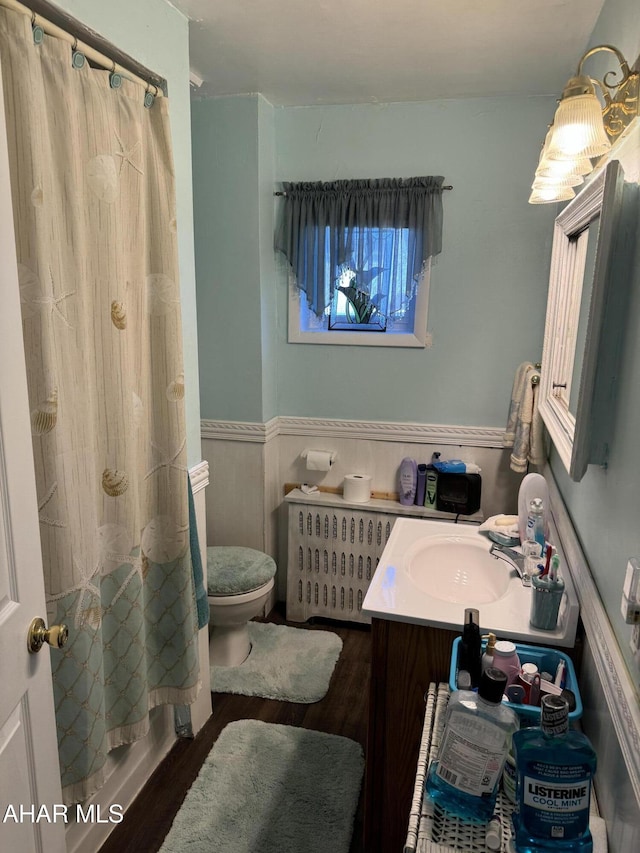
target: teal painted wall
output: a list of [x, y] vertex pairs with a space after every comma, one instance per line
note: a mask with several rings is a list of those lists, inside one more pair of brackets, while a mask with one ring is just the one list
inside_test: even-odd
[[185, 372], [188, 464], [192, 466], [201, 460], [199, 385], [196, 320], [195, 268], [194, 263], [192, 177], [191, 161], [188, 20], [165, 0], [108, 0], [58, 0], [57, 5], [129, 55], [167, 80], [170, 100], [170, 114], [175, 170], [177, 219]]
[[[557, 455], [552, 453], [551, 466], [581, 542], [613, 628], [636, 685], [638, 668], [633, 661], [629, 646], [631, 628], [623, 622], [620, 612], [620, 603], [627, 561], [632, 556], [640, 558], [639, 509], [640, 456], [638, 445], [640, 430], [640, 305], [640, 222], [639, 218], [635, 263], [628, 272], [629, 300], [625, 323], [616, 331], [621, 339], [622, 353], [613, 417], [614, 427], [609, 439], [610, 455], [607, 469], [591, 465], [582, 481], [576, 484], [569, 480]], [[604, 7], [588, 46], [606, 43], [612, 44], [621, 50], [631, 65], [640, 54], [640, 21], [636, 0], [608, 0]], [[627, 173], [634, 168], [637, 175], [640, 159], [640, 143], [626, 163]], [[611, 60], [604, 65], [604, 71], [616, 68], [616, 62]], [[600, 69], [595, 76], [602, 74], [602, 61], [598, 55], [594, 60]], [[594, 73], [591, 66], [585, 66], [586, 73]]]
[[275, 122], [273, 106], [263, 97], [258, 96], [258, 187], [260, 211], [259, 244], [260, 287], [262, 350], [262, 420], [267, 421], [278, 414], [277, 388], [277, 303], [275, 298], [276, 278], [275, 258], [273, 248], [274, 224], [274, 175], [276, 151], [275, 146]]
[[263, 378], [262, 327], [269, 328], [269, 313], [263, 311], [260, 287], [261, 262], [264, 258], [264, 235], [260, 231], [260, 208], [267, 190], [260, 191], [260, 157], [259, 116], [261, 97], [254, 95], [196, 101], [192, 104], [192, 130], [193, 138], [196, 269], [198, 297], [198, 330], [201, 380], [201, 410], [203, 418], [245, 421], [263, 421]]
[[276, 374], [277, 307], [275, 297], [275, 261], [273, 247], [275, 132], [273, 106], [259, 94], [195, 101], [192, 106], [193, 160], [197, 179], [194, 186], [196, 267], [198, 285], [199, 351], [201, 370], [201, 409], [203, 418], [263, 422], [277, 415]]
[[[434, 345], [425, 350], [287, 344], [284, 322], [278, 337], [278, 407], [281, 414], [290, 415], [489, 426], [505, 425], [514, 372], [519, 362], [540, 360], [554, 207], [526, 204], [543, 134], [554, 108], [552, 98], [488, 98], [417, 103], [290, 108], [276, 109], [276, 180], [326, 180], [367, 177], [404, 177], [442, 174], [455, 189], [444, 193], [443, 250], [432, 269], [428, 324]], [[286, 286], [281, 277], [276, 290], [280, 316], [286, 317]]]
[[[274, 108], [258, 95], [196, 101], [192, 105], [196, 251], [202, 416], [206, 418], [261, 422], [278, 415], [500, 426], [505, 424], [515, 367], [522, 361], [540, 359], [554, 210], [548, 206], [529, 206], [527, 200], [544, 130], [553, 112], [553, 98], [453, 100], [427, 103], [291, 108]], [[283, 263], [273, 255], [274, 204], [273, 190], [279, 181], [419, 175], [442, 173], [455, 189], [445, 194], [444, 248], [432, 271], [428, 328], [433, 337], [433, 347], [422, 350], [288, 344], [287, 339], [287, 287]]]

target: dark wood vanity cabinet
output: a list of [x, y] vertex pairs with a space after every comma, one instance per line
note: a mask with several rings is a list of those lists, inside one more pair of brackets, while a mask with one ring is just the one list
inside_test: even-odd
[[424, 719], [425, 695], [430, 682], [448, 681], [452, 645], [459, 632], [381, 619], [372, 618], [372, 654], [365, 782], [364, 846], [366, 853], [401, 853], [405, 841], [413, 791], [420, 740]]

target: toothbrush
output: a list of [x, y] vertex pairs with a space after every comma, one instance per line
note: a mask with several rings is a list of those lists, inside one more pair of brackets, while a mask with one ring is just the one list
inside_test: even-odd
[[566, 666], [565, 662], [561, 659], [557, 667], [557, 668], [554, 680], [554, 684], [562, 689], [564, 688], [566, 679]]
[[551, 560], [551, 566], [550, 566], [548, 578], [550, 582], [555, 582], [557, 578], [557, 574], [559, 566], [560, 558], [556, 553]]

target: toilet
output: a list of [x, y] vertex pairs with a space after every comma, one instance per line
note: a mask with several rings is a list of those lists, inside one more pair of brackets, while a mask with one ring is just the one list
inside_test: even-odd
[[237, 546], [209, 546], [207, 550], [207, 589], [208, 593], [210, 638], [209, 650], [210, 664], [221, 666], [237, 666], [247, 658], [251, 648], [248, 632], [248, 622], [261, 613], [273, 587], [276, 570], [275, 561], [268, 555], [255, 549]]

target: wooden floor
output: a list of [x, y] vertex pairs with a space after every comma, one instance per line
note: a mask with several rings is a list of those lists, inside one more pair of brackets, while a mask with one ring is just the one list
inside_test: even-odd
[[[157, 853], [185, 796], [222, 729], [230, 722], [241, 719], [251, 719], [301, 727], [348, 737], [365, 746], [368, 711], [368, 688], [371, 644], [369, 626], [345, 626], [340, 623], [294, 625], [316, 630], [332, 630], [343, 639], [343, 649], [333, 674], [328, 694], [319, 702], [307, 705], [225, 694], [213, 694], [213, 714], [194, 740], [179, 740], [145, 786], [101, 849], [99, 853]], [[363, 853], [362, 835], [363, 807], [362, 790], [349, 853]], [[267, 621], [289, 625], [275, 609]]]

